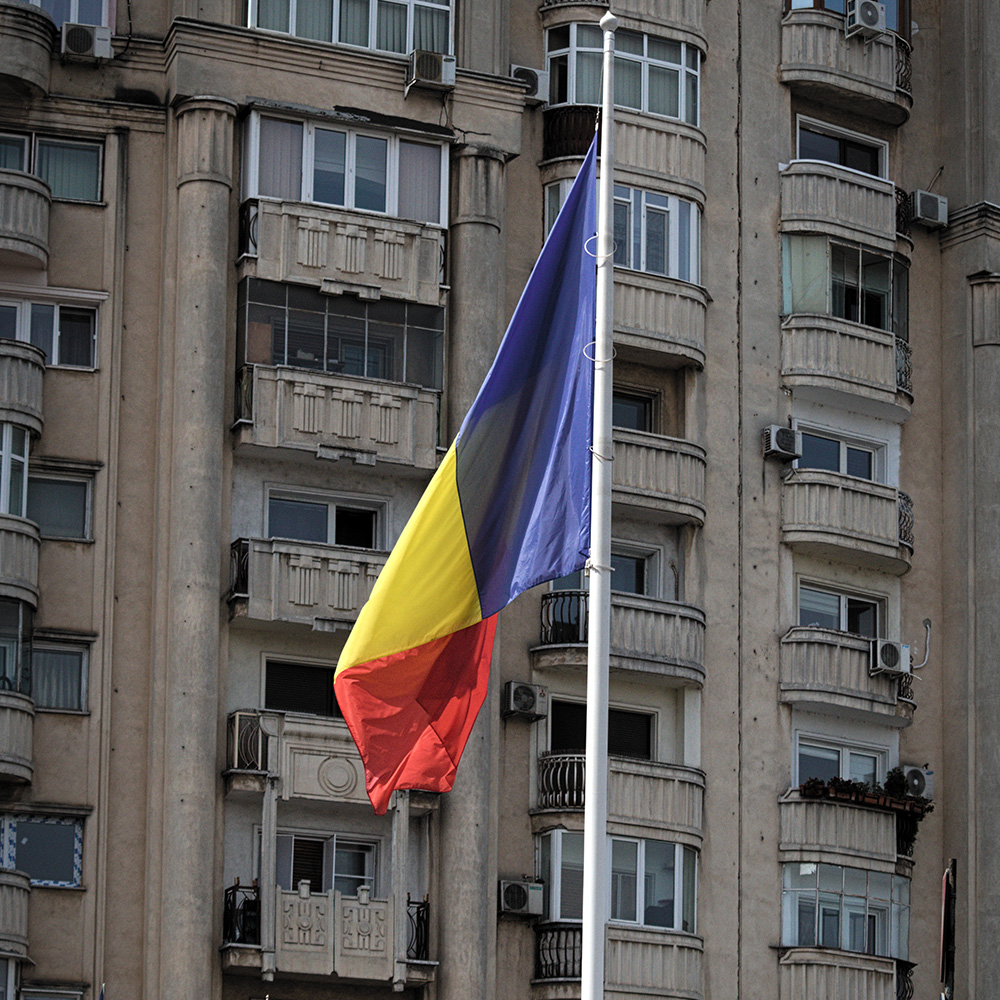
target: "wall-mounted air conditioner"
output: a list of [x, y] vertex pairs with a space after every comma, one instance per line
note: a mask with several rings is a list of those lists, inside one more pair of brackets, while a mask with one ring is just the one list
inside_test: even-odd
[[510, 681], [504, 686], [503, 709], [502, 713], [505, 717], [516, 716], [533, 721], [546, 717], [548, 713], [548, 693], [546, 688], [540, 686], [522, 682]]
[[762, 440], [763, 454], [765, 458], [777, 458], [783, 461], [791, 461], [801, 457], [801, 437], [800, 433], [786, 426], [780, 425], [771, 425], [762, 431]]
[[111, 28], [84, 24], [62, 23], [60, 54], [65, 58], [85, 61], [110, 60], [113, 56], [111, 41]]
[[869, 673], [873, 676], [880, 673], [899, 675], [911, 673], [910, 649], [909, 645], [881, 639], [872, 639], [871, 646]]
[[456, 78], [456, 64], [454, 56], [431, 51], [413, 50], [408, 55], [407, 75], [405, 89], [407, 93], [412, 88], [446, 91], [454, 89]]
[[945, 227], [948, 222], [948, 202], [946, 197], [922, 190], [915, 190], [910, 196], [909, 200], [911, 221], [930, 229]]
[[865, 38], [871, 38], [885, 33], [887, 29], [886, 22], [886, 8], [884, 4], [878, 3], [873, 0], [848, 0], [845, 24], [845, 33], [848, 38], [858, 34]]
[[526, 85], [527, 89], [524, 97], [528, 103], [536, 104], [549, 103], [549, 72], [521, 65], [510, 64], [510, 77]]
[[499, 884], [498, 899], [500, 913], [524, 916], [540, 916], [543, 912], [543, 898], [544, 888], [542, 883], [538, 882], [501, 880]]
[[907, 793], [916, 796], [921, 796], [928, 799], [934, 799], [934, 772], [919, 765], [901, 764], [907, 786]]

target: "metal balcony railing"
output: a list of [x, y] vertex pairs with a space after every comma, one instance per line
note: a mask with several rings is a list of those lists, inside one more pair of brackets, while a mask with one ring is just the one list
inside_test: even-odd
[[254, 884], [249, 886], [240, 886], [238, 879], [235, 884], [224, 890], [223, 930], [223, 944], [260, 945], [260, 902], [258, 886]]
[[912, 350], [908, 342], [896, 336], [895, 341], [896, 378], [897, 389], [904, 391], [912, 396]]
[[896, 230], [897, 234], [907, 237], [911, 236], [912, 208], [908, 192], [901, 187], [895, 186], [896, 212]]
[[584, 805], [585, 767], [585, 754], [563, 754], [553, 753], [542, 755], [538, 761], [538, 807], [545, 809], [582, 809]]
[[248, 538], [235, 539], [231, 544], [230, 569], [230, 582], [229, 599], [249, 597], [249, 563], [250, 543]]
[[240, 206], [239, 219], [239, 241], [238, 248], [240, 256], [256, 257], [258, 253], [258, 229], [259, 209], [257, 200], [251, 199], [246, 201]]
[[912, 974], [917, 964], [901, 959], [896, 959], [896, 1000], [913, 1000], [914, 994], [914, 988], [912, 980]]
[[910, 44], [904, 39], [896, 35], [895, 40], [896, 68], [896, 88], [907, 94], [912, 94], [912, 61], [911, 57], [912, 49]]
[[581, 975], [582, 927], [578, 924], [553, 924], [536, 924], [535, 978], [539, 980], [572, 979], [579, 979]]
[[548, 108], [544, 110], [543, 127], [543, 159], [553, 159], [563, 157], [581, 157], [585, 155], [594, 137], [597, 108], [593, 106], [566, 105]]
[[542, 596], [541, 613], [541, 645], [580, 643], [586, 643], [588, 636], [588, 618], [589, 596], [587, 591], [564, 590], [551, 592]]
[[236, 711], [229, 716], [227, 735], [227, 768], [240, 771], [268, 771], [267, 737], [260, 726], [260, 713], [252, 711]]
[[905, 491], [899, 490], [898, 495], [899, 521], [899, 544], [907, 547], [912, 551], [914, 547], [914, 523], [913, 500]]
[[408, 935], [407, 952], [407, 958], [416, 961], [427, 961], [429, 957], [429, 903], [426, 897], [422, 900], [412, 900], [408, 892], [407, 900]]
[[240, 367], [237, 372], [235, 398], [235, 421], [240, 422], [248, 422], [253, 420], [253, 399], [254, 377], [254, 365], [248, 364]]

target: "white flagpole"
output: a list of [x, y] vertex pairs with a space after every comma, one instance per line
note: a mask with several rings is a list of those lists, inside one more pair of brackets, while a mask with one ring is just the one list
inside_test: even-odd
[[604, 32], [603, 89], [601, 115], [600, 174], [598, 204], [596, 318], [595, 343], [593, 456], [588, 626], [587, 730], [586, 735], [583, 905], [581, 972], [581, 1000], [601, 1000], [604, 996], [605, 926], [609, 910], [607, 858], [607, 740], [610, 630], [611, 550], [613, 294], [613, 180], [614, 146], [613, 75], [614, 34], [619, 22], [609, 11], [599, 22]]

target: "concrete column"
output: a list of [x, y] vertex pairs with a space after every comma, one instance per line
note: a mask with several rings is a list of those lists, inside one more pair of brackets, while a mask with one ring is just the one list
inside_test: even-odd
[[260, 875], [258, 885], [260, 905], [260, 942], [262, 954], [262, 980], [273, 981], [275, 969], [276, 931], [276, 844], [278, 785], [281, 778], [279, 771], [279, 738], [283, 725], [283, 716], [266, 713], [261, 715], [261, 729], [267, 740], [268, 773], [262, 803], [261, 848]]
[[157, 996], [201, 1000], [213, 996], [218, 978], [219, 902], [216, 849], [217, 812], [220, 802], [218, 749], [221, 604], [223, 555], [223, 462], [226, 428], [223, 391], [226, 384], [227, 290], [230, 279], [230, 205], [235, 104], [218, 98], [197, 98], [177, 107], [176, 288], [173, 330], [163, 333], [173, 341], [172, 369], [164, 374], [163, 387], [172, 386], [172, 416], [163, 430], [170, 442], [164, 465], [170, 481], [165, 582], [165, 676], [159, 681], [164, 703], [164, 766], [162, 803], [159, 982], [149, 984]]
[[[437, 921], [440, 945], [439, 1000], [490, 1000], [495, 994], [496, 968], [496, 852], [493, 834], [496, 828], [495, 758], [497, 751], [499, 718], [496, 687], [494, 681], [459, 766], [454, 791], [442, 797], [440, 817], [440, 873]], [[504, 330], [503, 304], [505, 288], [504, 257], [501, 229], [504, 201], [504, 153], [491, 147], [465, 146], [455, 151], [452, 168], [453, 190], [450, 255], [456, 263], [450, 301], [447, 421], [444, 438], [451, 442], [491, 363]]]
[[398, 790], [396, 796], [392, 825], [392, 876], [391, 897], [393, 901], [393, 910], [395, 945], [395, 959], [393, 985], [395, 991], [400, 992], [404, 989], [407, 973], [408, 922], [406, 896], [409, 879], [408, 864], [410, 805], [410, 790]]

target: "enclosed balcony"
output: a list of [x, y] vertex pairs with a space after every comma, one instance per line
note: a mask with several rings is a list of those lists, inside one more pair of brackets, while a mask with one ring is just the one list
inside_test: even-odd
[[[705, 619], [702, 611], [690, 605], [633, 594], [613, 593], [612, 598], [610, 642], [610, 665], [612, 670], [659, 675], [669, 684], [702, 686], [704, 677], [704, 645]], [[542, 595], [540, 644], [530, 651], [534, 669], [565, 666], [585, 668], [587, 662], [588, 592], [565, 590]]]
[[387, 556], [386, 552], [325, 544], [300, 542], [283, 539], [238, 539], [231, 545], [231, 583], [228, 597], [231, 619], [244, 618], [257, 621], [304, 625], [320, 630], [348, 629], [368, 597]]
[[890, 31], [866, 39], [859, 36], [845, 38], [845, 18], [842, 12], [806, 8], [787, 11], [782, 22], [780, 80], [791, 88], [794, 94], [855, 114], [877, 119], [898, 126], [908, 119], [912, 105], [910, 90], [911, 63], [909, 43]]
[[30, 784], [33, 774], [33, 734], [34, 704], [30, 694], [13, 689], [0, 690], [0, 783]]
[[913, 397], [911, 352], [909, 343], [892, 333], [831, 316], [795, 314], [788, 317], [782, 322], [782, 381], [800, 399], [836, 406], [845, 406], [898, 422], [908, 418]]
[[782, 861], [822, 862], [888, 872], [895, 871], [898, 849], [896, 814], [892, 811], [828, 799], [804, 799], [795, 791], [790, 791], [780, 802], [780, 849]]
[[40, 544], [40, 536], [37, 526], [24, 518], [0, 513], [0, 597], [24, 602], [33, 608], [37, 607], [38, 591], [38, 563]]
[[439, 227], [384, 216], [374, 217], [348, 210], [303, 203], [260, 199], [245, 202], [241, 210], [240, 278], [249, 277], [278, 282], [304, 283], [319, 287], [326, 294], [356, 293], [362, 300], [377, 300], [383, 295], [429, 306], [444, 306], [443, 278], [445, 234]]
[[809, 710], [852, 715], [894, 726], [908, 726], [913, 716], [912, 686], [907, 674], [902, 679], [886, 673], [870, 674], [871, 640], [839, 631], [814, 627], [794, 627], [781, 639], [781, 701]]
[[[18, 267], [47, 268], [49, 253], [49, 222], [51, 202], [51, 191], [48, 184], [33, 175], [16, 170], [0, 169], [0, 264]], [[5, 64], [1, 52], [11, 39], [3, 32], [3, 14], [15, 7], [0, 0], [0, 68]], [[38, 8], [27, 7], [30, 12]], [[46, 69], [49, 58], [46, 52]]]
[[9, 869], [0, 869], [0, 955], [13, 956], [23, 958], [27, 956], [28, 940], [28, 903], [30, 892], [30, 879], [25, 873]]
[[235, 445], [287, 449], [333, 460], [344, 458], [360, 465], [388, 464], [398, 467], [432, 471], [437, 465], [436, 447], [439, 393], [412, 385], [293, 368], [247, 365], [240, 369], [237, 390], [238, 409]]
[[[661, 25], [682, 37], [688, 33], [704, 42], [704, 14], [707, 0], [658, 0], [654, 3], [644, 0], [626, 0], [615, 8], [616, 14], [646, 22], [651, 25]], [[545, 28], [566, 20], [559, 15], [565, 10], [577, 18], [581, 0], [540, 0], [539, 11]]]
[[616, 428], [613, 435], [613, 502], [626, 505], [633, 516], [653, 516], [661, 523], [703, 526], [705, 513], [705, 478], [706, 456], [704, 449], [688, 441], [640, 431]]
[[49, 88], [50, 66], [57, 30], [51, 17], [37, 6], [24, 2], [0, 0], [0, 79], [3, 85], [0, 90], [8, 88], [14, 91], [35, 95], [46, 95]]
[[705, 366], [705, 320], [708, 300], [705, 292], [697, 285], [643, 272], [619, 269], [615, 272], [614, 337], [616, 352], [624, 359], [658, 367]]
[[[796, 947], [784, 950], [779, 959], [780, 1000], [801, 1000], [804, 996], [821, 1000], [841, 1000], [845, 998], [864, 998], [868, 1000], [902, 1000], [913, 995], [909, 976], [910, 964], [892, 958], [861, 954], [833, 949]], [[910, 992], [898, 991], [898, 984], [908, 984]]]
[[42, 391], [45, 362], [44, 352], [30, 343], [9, 339], [0, 339], [0, 422], [11, 423], [26, 428], [35, 436], [40, 435], [43, 426]]
[[913, 548], [913, 526], [912, 501], [905, 493], [887, 485], [836, 473], [812, 469], [793, 471], [784, 481], [782, 493], [782, 521], [783, 541], [795, 550], [802, 553], [868, 567], [899, 575], [906, 573], [910, 568]]
[[781, 227], [783, 232], [820, 232], [853, 240], [885, 250], [895, 250], [898, 227], [896, 189], [891, 181], [840, 167], [835, 164], [811, 160], [795, 160], [781, 170]]

